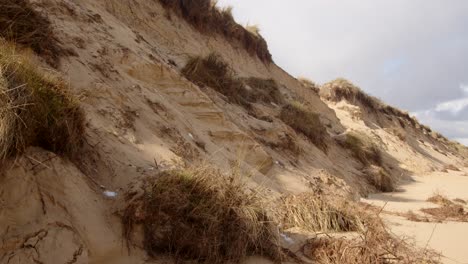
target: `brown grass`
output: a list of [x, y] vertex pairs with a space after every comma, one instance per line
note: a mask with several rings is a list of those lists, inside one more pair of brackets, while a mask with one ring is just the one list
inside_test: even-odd
[[307, 78], [303, 77], [298, 77], [297, 79], [303, 86], [308, 88], [315, 92], [315, 93], [319, 94], [320, 90], [317, 84], [315, 83], [311, 80]]
[[430, 202], [439, 205], [443, 206], [448, 205], [450, 205], [454, 203], [451, 201], [446, 197], [440, 194], [434, 194], [434, 195], [430, 197], [425, 201]]
[[4, 42], [0, 42], [0, 160], [22, 153], [29, 146], [38, 146], [57, 153], [73, 156], [82, 144], [84, 129], [84, 114], [78, 103], [70, 94], [65, 83], [41, 72], [22, 55], [17, 51], [14, 45]]
[[222, 58], [218, 55], [213, 53], [205, 57], [195, 57], [189, 60], [189, 61], [183, 69], [182, 72], [185, 77], [201, 87], [207, 86], [213, 88], [222, 94], [226, 96], [229, 101], [242, 105], [248, 106], [251, 99], [250, 95], [243, 82], [235, 78], [233, 73], [228, 64], [222, 60]]
[[184, 19], [202, 33], [211, 34], [218, 34], [224, 36], [228, 41], [237, 43], [243, 47], [249, 54], [257, 57], [264, 62], [268, 63], [272, 62], [272, 57], [268, 49], [268, 46], [265, 40], [260, 36], [258, 32], [253, 33], [242, 26], [236, 23], [232, 15], [232, 8], [228, 7], [223, 9], [216, 7], [216, 2], [209, 0], [181, 0], [177, 1], [171, 0], [158, 0], [166, 9], [171, 10], [176, 14]]
[[468, 222], [468, 214], [465, 210], [463, 206], [456, 204], [452, 204], [450, 205], [446, 205], [436, 208], [427, 208], [421, 209], [421, 211], [432, 216], [438, 221], [444, 221], [449, 220], [453, 221]]
[[250, 77], [242, 80], [251, 88], [250, 93], [250, 98], [255, 98], [255, 101], [260, 101], [266, 103], [270, 103], [272, 102], [276, 104], [283, 104], [283, 97], [280, 91], [277, 82], [272, 79], [263, 79], [254, 77]]
[[344, 141], [340, 142], [343, 147], [350, 150], [354, 157], [358, 160], [364, 165], [368, 165], [372, 164], [382, 166], [383, 161], [382, 160], [382, 154], [378, 147], [370, 141], [371, 140], [353, 133], [347, 133]]
[[395, 191], [395, 183], [393, 179], [386, 170], [381, 167], [375, 166], [370, 166], [366, 171], [367, 181], [378, 190], [382, 192], [391, 192]]
[[282, 197], [280, 202], [275, 204], [275, 209], [277, 212], [278, 221], [284, 229], [298, 227], [304, 230], [314, 232], [335, 232], [362, 231], [364, 228], [364, 223], [359, 214], [355, 214], [355, 209], [352, 204], [342, 199], [334, 199], [333, 197], [320, 195], [313, 193], [306, 192], [298, 195], [287, 195]]
[[44, 16], [35, 10], [30, 2], [26, 0], [0, 0], [0, 36], [8, 40], [26, 47], [30, 47], [35, 52], [41, 56], [52, 66], [57, 67], [58, 63], [59, 55], [63, 53], [58, 41], [53, 33], [50, 21]]
[[122, 217], [124, 237], [130, 242], [132, 233], [136, 225], [142, 225], [144, 234], [144, 248], [151, 257], [161, 253], [171, 253], [177, 257], [207, 263], [223, 263], [232, 262], [237, 263], [247, 256], [253, 254], [266, 256], [276, 260], [281, 260], [281, 255], [278, 245], [278, 230], [268, 217], [256, 192], [247, 192], [238, 175], [224, 176], [219, 171], [202, 166], [198, 168], [162, 172], [155, 176], [146, 179], [143, 185], [143, 192], [139, 195], [131, 192], [127, 196], [128, 204]]
[[185, 77], [201, 87], [207, 86], [213, 88], [217, 91], [226, 96], [229, 101], [243, 106], [250, 110], [251, 103], [260, 102], [281, 104], [283, 100], [277, 84], [273, 79], [263, 79], [254, 77], [241, 79], [235, 77], [233, 72], [228, 64], [217, 54], [212, 53], [205, 57], [195, 57], [190, 59], [182, 71]]
[[305, 106], [297, 102], [292, 102], [282, 107], [280, 115], [280, 119], [295, 130], [303, 134], [310, 139], [313, 144], [323, 151], [327, 151], [328, 147], [326, 141], [328, 133], [325, 126], [321, 122], [318, 114], [311, 111]]
[[430, 215], [434, 217], [438, 221], [453, 220], [455, 221], [468, 222], [468, 212], [466, 212], [463, 206], [459, 204], [457, 204], [450, 200], [446, 197], [440, 194], [436, 194], [427, 199], [427, 201], [441, 206], [437, 208], [427, 208], [421, 209], [421, 211]]
[[[348, 201], [342, 202], [344, 210], [350, 215], [359, 220], [360, 228], [346, 237], [340, 236], [340, 234], [335, 233], [325, 236], [320, 236], [314, 239], [310, 239], [304, 247], [304, 254], [318, 263], [329, 264], [335, 263], [350, 264], [373, 263], [381, 264], [388, 263], [440, 263], [439, 256], [431, 251], [418, 249], [412, 244], [404, 240], [391, 235], [387, 230], [385, 225], [379, 216], [383, 208], [369, 208], [369, 205]], [[335, 199], [345, 199], [343, 198], [335, 197]]]

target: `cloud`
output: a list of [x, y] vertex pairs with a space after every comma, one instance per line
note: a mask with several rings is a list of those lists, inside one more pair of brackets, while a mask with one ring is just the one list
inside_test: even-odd
[[468, 1], [462, 0], [443, 1], [433, 0], [309, 0], [298, 0], [286, 2], [282, 0], [220, 0], [220, 5], [233, 5], [235, 18], [242, 23], [258, 24], [269, 45], [276, 63], [294, 76], [307, 76], [320, 84], [340, 76], [351, 80], [369, 93], [382, 99], [388, 103], [412, 112], [431, 110], [438, 120], [460, 121], [467, 110], [465, 98], [468, 90], [467, 84], [460, 89], [460, 82], [468, 84], [468, 14]]

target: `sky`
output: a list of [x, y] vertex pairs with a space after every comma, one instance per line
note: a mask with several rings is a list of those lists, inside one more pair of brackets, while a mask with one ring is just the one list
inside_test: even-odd
[[321, 84], [339, 77], [348, 79], [368, 93], [380, 98], [387, 103], [408, 111], [422, 122], [450, 138], [468, 145], [468, 0], [271, 0], [220, 0], [218, 4], [222, 6], [234, 6], [233, 15], [240, 24], [255, 24], [259, 26], [262, 34], [267, 41], [275, 63], [296, 77], [303, 76]]

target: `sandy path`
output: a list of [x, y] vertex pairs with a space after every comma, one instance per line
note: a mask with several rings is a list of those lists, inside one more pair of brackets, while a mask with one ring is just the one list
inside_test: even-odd
[[[414, 176], [413, 181], [402, 184], [397, 192], [393, 193], [379, 194], [372, 195], [367, 199], [363, 199], [363, 201], [379, 206], [385, 206], [386, 211], [407, 213], [410, 210], [417, 212], [423, 208], [433, 208], [437, 206], [425, 200], [437, 193], [447, 196], [450, 199], [458, 199], [468, 200], [468, 177], [466, 172], [451, 172], [449, 173], [435, 173], [422, 177]], [[443, 263], [468, 263], [468, 223], [453, 222], [435, 223], [431, 223], [413, 222], [401, 217], [384, 214], [391, 231], [398, 236], [403, 237], [409, 237], [414, 239], [417, 245], [423, 248], [428, 247], [442, 253], [443, 257]]]

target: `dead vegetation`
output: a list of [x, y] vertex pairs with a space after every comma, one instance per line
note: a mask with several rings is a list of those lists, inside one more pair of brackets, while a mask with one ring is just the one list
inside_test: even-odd
[[278, 232], [277, 228], [268, 217], [256, 192], [247, 192], [238, 175], [225, 176], [218, 171], [204, 166], [197, 168], [162, 172], [155, 176], [145, 180], [140, 195], [133, 191], [127, 194], [128, 205], [124, 211], [122, 220], [124, 236], [130, 244], [132, 231], [138, 225], [142, 226], [144, 234], [144, 248], [151, 257], [161, 253], [171, 253], [178, 258], [194, 260], [206, 263], [217, 263], [238, 262], [248, 255], [255, 254], [269, 257], [275, 260], [281, 260], [281, 255], [278, 245]]
[[291, 195], [283, 196], [280, 203], [276, 203], [275, 208], [278, 213], [278, 222], [282, 224], [282, 228], [287, 229], [297, 227], [307, 231], [316, 232], [337, 232], [360, 231], [364, 230], [364, 222], [356, 212], [351, 203], [341, 199], [335, 199], [329, 196], [318, 195], [314, 193], [302, 193], [298, 195]]
[[382, 160], [382, 153], [376, 145], [372, 143], [370, 139], [367, 139], [354, 133], [348, 133], [343, 141], [339, 142], [343, 147], [351, 151], [354, 157], [364, 165], [367, 166], [373, 164], [373, 165], [382, 166], [383, 161]]
[[326, 142], [328, 134], [326, 128], [322, 123], [318, 114], [311, 111], [305, 106], [298, 102], [292, 102], [282, 107], [280, 115], [280, 119], [285, 123], [291, 127], [298, 132], [303, 134], [310, 139], [313, 144], [323, 151], [327, 151], [327, 144]]
[[14, 45], [4, 42], [0, 42], [0, 160], [22, 153], [29, 146], [38, 146], [57, 153], [72, 156], [76, 153], [82, 143], [84, 131], [84, 114], [78, 103], [67, 90], [67, 86], [64, 82], [38, 71], [35, 66], [30, 63], [27, 58], [19, 53]]
[[296, 79], [305, 87], [310, 89], [316, 93], [317, 94], [319, 94], [320, 90], [317, 84], [315, 83], [311, 80], [307, 78], [303, 77], [300, 77]]
[[[440, 263], [437, 255], [430, 251], [416, 249], [413, 244], [393, 236], [386, 229], [385, 225], [379, 216], [383, 208], [373, 208], [369, 210], [368, 205], [348, 201], [341, 197], [334, 197], [318, 195], [314, 193], [303, 193], [295, 196], [290, 195], [281, 198], [281, 203], [275, 202], [274, 208], [277, 212], [278, 221], [285, 229], [294, 227], [313, 232], [319, 233], [318, 237], [309, 239], [303, 248], [303, 254], [317, 263], [337, 263], [350, 264], [373, 263]], [[323, 232], [327, 235], [319, 235]]]
[[235, 78], [233, 73], [227, 63], [223, 61], [219, 55], [213, 53], [205, 57], [195, 57], [189, 60], [189, 61], [183, 69], [182, 72], [185, 77], [201, 87], [207, 86], [213, 88], [222, 94], [226, 96], [229, 101], [246, 106], [249, 104], [249, 94], [243, 83], [239, 80]]
[[224, 36], [228, 41], [237, 43], [243, 47], [249, 54], [257, 57], [264, 62], [268, 63], [272, 62], [272, 57], [268, 49], [268, 46], [265, 40], [260, 36], [258, 31], [252, 32], [240, 25], [236, 23], [232, 15], [232, 8], [228, 7], [228, 8], [221, 9], [216, 6], [216, 2], [211, 0], [182, 0], [178, 1], [168, 0], [159, 0], [160, 3], [167, 9], [172, 11], [179, 16], [183, 18], [190, 24], [199, 31], [206, 34], [218, 34]]
[[263, 79], [254, 77], [250, 77], [242, 80], [248, 85], [251, 96], [250, 97], [255, 99], [255, 101], [260, 101], [265, 103], [269, 103], [282, 104], [283, 102], [283, 97], [280, 91], [277, 82], [272, 79]]
[[349, 238], [342, 238], [324, 237], [310, 241], [305, 247], [305, 252], [307, 256], [312, 258], [318, 262], [316, 263], [331, 264], [339, 263], [346, 264], [374, 263], [378, 264], [395, 263], [400, 263], [411, 264], [409, 263], [432, 264], [440, 263], [440, 256], [429, 250], [418, 250], [412, 245], [403, 240], [394, 237], [386, 231], [384, 225], [380, 219], [376, 216], [368, 225], [366, 231], [359, 233], [357, 237]]
[[366, 176], [367, 182], [378, 190], [384, 192], [392, 192], [395, 188], [395, 182], [384, 167], [382, 153], [378, 146], [372, 142], [372, 140], [368, 137], [359, 135], [353, 132], [348, 132], [342, 137], [336, 138], [338, 144], [344, 148], [349, 150], [354, 158], [360, 162], [364, 167], [362, 170]]
[[0, 0], [0, 36], [10, 41], [32, 49], [35, 52], [41, 56], [52, 66], [57, 67], [60, 54], [63, 54], [63, 49], [59, 46], [59, 42], [53, 33], [50, 21], [44, 16], [35, 10], [30, 2], [26, 0]]
[[250, 78], [240, 79], [235, 77], [233, 72], [228, 64], [217, 54], [212, 53], [205, 57], [197, 57], [191, 58], [182, 71], [185, 77], [201, 87], [207, 86], [213, 88], [217, 91], [226, 96], [229, 101], [243, 106], [250, 110], [251, 108], [251, 103], [260, 102], [269, 103], [273, 102], [278, 104], [282, 103], [282, 98], [278, 86], [274, 80], [270, 79]]
[[420, 210], [425, 213], [430, 215], [435, 218], [435, 220], [440, 222], [448, 220], [464, 222], [468, 222], [468, 212], [466, 212], [464, 206], [456, 203], [450, 200], [444, 196], [439, 194], [435, 194], [435, 195], [427, 199], [427, 201], [441, 206], [436, 208], [425, 208]]

